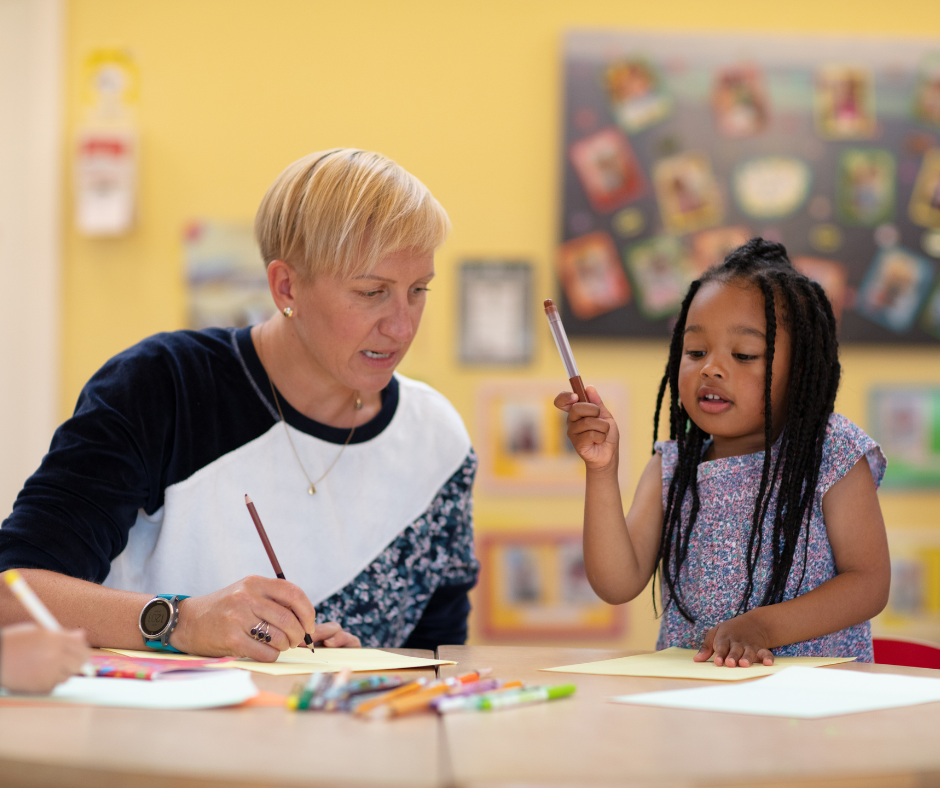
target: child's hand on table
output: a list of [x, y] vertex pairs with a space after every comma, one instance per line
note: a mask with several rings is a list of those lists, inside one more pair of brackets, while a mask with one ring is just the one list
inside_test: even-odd
[[702, 645], [693, 659], [698, 662], [706, 661], [714, 654], [715, 665], [732, 667], [739, 666], [745, 668], [754, 664], [773, 665], [774, 657], [768, 645], [768, 639], [762, 627], [751, 617], [745, 614], [728, 620], [710, 629], [706, 634]]
[[584, 460], [589, 470], [601, 470], [608, 467], [617, 460], [619, 447], [619, 431], [611, 413], [607, 409], [593, 385], [585, 388], [589, 399], [588, 403], [578, 402], [577, 395], [571, 392], [563, 392], [554, 399], [555, 407], [568, 413], [567, 434], [579, 456]]
[[80, 630], [64, 631], [52, 631], [40, 628], [33, 624], [17, 624], [0, 629], [0, 686], [11, 691], [47, 694], [59, 683], [78, 673], [88, 657], [88, 650], [84, 633]]

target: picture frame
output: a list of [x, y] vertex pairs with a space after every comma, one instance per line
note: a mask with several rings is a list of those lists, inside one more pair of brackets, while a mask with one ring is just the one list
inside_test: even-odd
[[[569, 387], [559, 359], [559, 376], [551, 379], [500, 378], [482, 383], [478, 391], [475, 443], [479, 458], [477, 488], [490, 494], [558, 496], [583, 494], [585, 481], [584, 464], [566, 436], [566, 414], [553, 406], [555, 396]], [[619, 475], [621, 487], [625, 487], [628, 476], [627, 398], [625, 390], [619, 382], [607, 380], [590, 381], [597, 389], [620, 426], [621, 445]]]
[[470, 365], [520, 365], [531, 362], [534, 346], [532, 296], [532, 266], [528, 261], [514, 260], [468, 260], [460, 264], [459, 280], [460, 284], [459, 355], [462, 363]]
[[940, 388], [927, 386], [879, 386], [869, 392], [869, 419], [872, 437], [880, 443], [888, 462], [885, 476], [882, 489], [940, 489]]
[[580, 532], [576, 530], [562, 531], [521, 531], [488, 533], [479, 541], [479, 553], [481, 562], [480, 601], [483, 634], [488, 639], [538, 640], [568, 638], [616, 639], [625, 632], [627, 621], [625, 606], [610, 606], [593, 593], [586, 576]]

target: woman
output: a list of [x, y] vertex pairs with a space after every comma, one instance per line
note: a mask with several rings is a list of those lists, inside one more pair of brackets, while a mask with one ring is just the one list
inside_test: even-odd
[[[275, 180], [259, 207], [255, 228], [278, 313], [250, 329], [213, 329], [155, 335], [110, 360], [84, 387], [73, 417], [60, 427], [39, 470], [28, 480], [0, 534], [0, 570], [17, 567], [64, 625], [84, 628], [91, 645], [166, 650], [275, 660], [279, 651], [303, 644], [305, 633], [328, 646], [432, 646], [465, 640], [469, 592], [477, 578], [469, 494], [477, 462], [461, 419], [444, 397], [424, 385], [393, 374], [415, 337], [434, 270], [433, 256], [450, 226], [446, 214], [422, 183], [380, 154], [338, 148], [296, 161]], [[245, 494], [251, 494], [288, 581], [276, 579], [245, 506]], [[0, 624], [18, 619], [18, 610], [0, 604]]]

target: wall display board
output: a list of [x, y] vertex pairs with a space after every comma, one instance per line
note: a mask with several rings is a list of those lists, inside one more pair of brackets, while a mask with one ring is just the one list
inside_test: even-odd
[[593, 591], [586, 577], [580, 531], [576, 529], [570, 532], [516, 532], [487, 534], [481, 541], [481, 609], [484, 635], [492, 639], [546, 639], [569, 637], [615, 638], [623, 634], [626, 624], [626, 606], [612, 606], [602, 601]]
[[921, 344], [940, 342], [940, 41], [917, 41], [746, 36], [659, 35], [585, 31], [568, 33], [564, 45], [563, 191], [557, 261], [564, 323], [570, 335], [665, 337], [689, 282], [751, 236], [784, 242], [795, 265], [825, 288], [838, 315], [842, 341]]

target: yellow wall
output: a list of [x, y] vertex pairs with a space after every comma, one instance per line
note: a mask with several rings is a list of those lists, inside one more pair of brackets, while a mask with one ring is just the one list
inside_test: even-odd
[[[67, 27], [67, 132], [72, 135], [79, 124], [81, 63], [89, 50], [105, 46], [130, 47], [142, 72], [139, 123], [142, 143], [139, 225], [120, 240], [89, 240], [74, 233], [70, 206], [64, 216], [62, 416], [69, 413], [83, 383], [107, 357], [153, 332], [183, 327], [185, 311], [180, 232], [190, 218], [250, 220], [267, 185], [286, 164], [313, 150], [344, 145], [382, 150], [425, 181], [450, 213], [455, 231], [438, 255], [438, 274], [421, 333], [402, 371], [427, 381], [452, 399], [475, 435], [475, 394], [478, 382], [499, 373], [462, 369], [455, 357], [455, 263], [467, 257], [496, 256], [531, 259], [537, 267], [537, 298], [555, 293], [552, 265], [559, 177], [560, 35], [568, 27], [668, 30], [802, 32], [940, 37], [940, 4], [932, 0], [900, 0], [890, 3], [855, 0], [789, 0], [785, 3], [678, 0], [662, 3], [610, 0], [480, 0], [463, 3], [416, 0], [349, 2], [214, 0], [69, 0]], [[618, 419], [630, 437], [630, 490], [648, 454], [653, 396], [666, 355], [660, 342], [578, 341], [574, 346], [584, 379], [621, 378], [628, 390], [632, 409]], [[866, 390], [873, 381], [940, 382], [940, 351], [849, 349], [843, 355], [846, 374], [838, 409], [864, 426]], [[476, 494], [478, 530], [508, 527], [578, 527], [582, 504], [580, 496], [554, 500], [520, 497], [507, 500]], [[890, 526], [921, 527], [937, 524], [940, 495], [881, 495]], [[561, 379], [559, 362], [543, 320], [539, 319], [536, 361], [512, 374]], [[626, 645], [649, 648], [656, 630], [647, 598], [636, 601]]]

